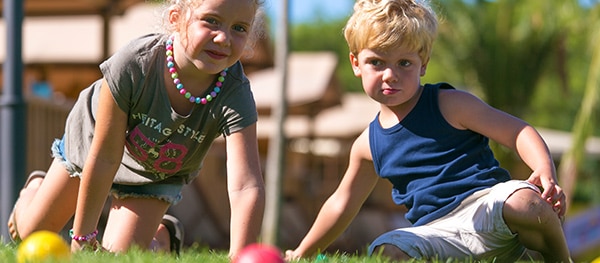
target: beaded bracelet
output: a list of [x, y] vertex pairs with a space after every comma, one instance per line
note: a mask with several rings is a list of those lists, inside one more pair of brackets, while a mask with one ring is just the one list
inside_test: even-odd
[[92, 232], [92, 233], [82, 236], [74, 235], [74, 232], [72, 228], [69, 232], [69, 236], [74, 240], [82, 242], [82, 241], [85, 242], [89, 241], [97, 236], [98, 232], [98, 230], [97, 229]]

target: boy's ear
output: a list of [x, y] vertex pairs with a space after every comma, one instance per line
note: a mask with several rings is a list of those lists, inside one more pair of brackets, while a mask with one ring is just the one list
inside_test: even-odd
[[427, 59], [422, 65], [420, 71], [420, 76], [423, 77], [426, 73], [427, 66], [429, 61], [429, 58], [427, 58]]
[[359, 66], [359, 62], [357, 56], [356, 56], [351, 52], [350, 51], [349, 58], [355, 77], [359, 77], [361, 76], [361, 72]]

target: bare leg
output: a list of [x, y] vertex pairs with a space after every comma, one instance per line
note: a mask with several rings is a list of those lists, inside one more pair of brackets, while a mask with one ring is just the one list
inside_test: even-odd
[[[15, 205], [14, 216], [16, 227], [21, 239], [25, 238], [32, 233], [39, 230], [47, 230], [55, 232], [59, 232], [74, 214], [76, 205], [80, 178], [71, 178], [60, 161], [55, 159], [44, 178], [34, 178], [21, 190], [20, 195]], [[112, 220], [109, 218], [106, 229], [111, 229], [110, 224], [114, 225], [114, 231], [110, 232], [105, 230], [105, 238], [104, 247], [109, 248], [113, 247], [115, 251], [123, 251], [131, 245], [133, 240], [142, 247], [149, 247], [153, 250], [162, 251], [170, 251], [170, 240], [168, 230], [160, 223], [162, 216], [170, 204], [156, 199], [139, 199], [131, 198], [124, 200], [114, 200], [110, 213]], [[15, 227], [12, 222], [8, 222], [9, 229]], [[142, 222], [136, 226], [136, 220]], [[152, 221], [144, 220], [151, 217]], [[148, 229], [154, 229], [154, 231], [145, 231]], [[150, 224], [154, 228], [147, 228]], [[129, 222], [130, 226], [124, 222]]]
[[537, 251], [543, 256], [545, 262], [570, 262], [570, 256], [563, 231], [561, 222], [558, 216], [553, 210], [550, 204], [540, 198], [539, 194], [530, 189], [521, 189], [512, 194], [506, 201], [504, 206], [503, 213], [504, 218], [508, 226], [513, 233], [517, 233], [520, 241], [526, 248]]
[[24, 238], [36, 231], [41, 230], [46, 230], [58, 232], [63, 228], [74, 213], [77, 198], [79, 183], [79, 178], [71, 178], [60, 161], [55, 159], [49, 169], [46, 176], [43, 180], [40, 178], [32, 180], [25, 188], [21, 190], [19, 198], [15, 206], [14, 215], [16, 225], [20, 238]]
[[[79, 187], [79, 178], [70, 177], [60, 160], [55, 159], [49, 169], [45, 178], [34, 178], [22, 189], [15, 205], [14, 214], [16, 226], [8, 222], [9, 229], [16, 227], [21, 239], [25, 238], [35, 231], [44, 230], [59, 232], [64, 227], [75, 212]], [[104, 247], [117, 251], [124, 251], [133, 243], [159, 251], [170, 251], [170, 244], [169, 231], [160, 223], [162, 216], [170, 204], [156, 199], [139, 199], [131, 198], [124, 200], [114, 200], [111, 210], [111, 217], [105, 231], [104, 242]], [[114, 231], [109, 227], [111, 220]], [[149, 245], [152, 239], [152, 246]]]
[[24, 185], [20, 192], [20, 198], [16, 202], [10, 215], [7, 223], [8, 229], [12, 240], [20, 242], [21, 238], [17, 228], [16, 218], [17, 206], [22, 203], [26, 200], [25, 202], [29, 202], [43, 181], [43, 177], [46, 175], [46, 171], [35, 171], [28, 175], [27, 180]]
[[154, 251], [159, 251], [170, 252], [170, 237], [168, 229], [162, 224], [160, 224], [154, 236], [150, 246], [150, 249]]
[[[164, 241], [164, 229], [159, 228], [162, 217], [166, 212], [169, 206], [169, 203], [156, 199], [150, 198], [126, 198], [124, 199], [113, 199], [103, 239], [102, 240], [103, 247], [113, 252], [120, 252], [128, 250], [133, 245], [138, 246], [141, 248], [151, 248], [152, 239], [156, 240], [153, 249], [170, 251], [168, 232]], [[160, 244], [166, 244], [166, 248], [161, 247]]]

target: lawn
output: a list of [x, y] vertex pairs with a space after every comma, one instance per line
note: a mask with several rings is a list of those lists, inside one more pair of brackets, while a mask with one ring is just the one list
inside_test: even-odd
[[[158, 253], [133, 249], [129, 252], [124, 254], [115, 254], [104, 252], [83, 251], [72, 255], [71, 259], [71, 263], [83, 262], [88, 263], [145, 263], [149, 262], [164, 263], [176, 262], [181, 263], [229, 263], [226, 251], [217, 251], [201, 248], [185, 248], [179, 257], [170, 254], [162, 253]], [[390, 261], [380, 258], [370, 258], [357, 256], [339, 255], [334, 255], [330, 256], [326, 256], [325, 259], [307, 259], [298, 261], [299, 263], [310, 262], [317, 262], [321, 263], [332, 262], [345, 262], [349, 263], [358, 262], [366, 262], [381, 263]], [[17, 247], [12, 244], [2, 244], [0, 247], [0, 262], [5, 263], [13, 263], [17, 262], [16, 255]], [[50, 261], [50, 263], [56, 263], [61, 261]]]
[[[145, 251], [134, 249], [127, 253], [121, 254], [115, 254], [104, 252], [83, 251], [72, 255], [70, 263], [86, 262], [84, 263], [145, 263], [149, 262], [160, 263], [222, 263], [229, 263], [226, 251], [215, 251], [195, 246], [184, 249], [179, 257], [170, 254]], [[386, 258], [377, 256], [369, 257], [362, 255], [336, 254], [326, 254], [324, 257], [305, 259], [296, 262], [301, 263], [331, 263], [336, 262], [351, 263], [381, 263], [392, 262]], [[16, 263], [17, 246], [13, 244], [8, 244], [0, 243], [0, 262], [5, 263]], [[432, 263], [445, 263], [476, 262], [474, 261], [465, 261], [449, 260], [447, 261], [433, 261]], [[423, 261], [412, 260], [406, 262], [413, 262], [418, 263]], [[55, 261], [50, 261], [50, 263], [62, 263]], [[534, 261], [522, 261], [525, 262], [536, 262]]]

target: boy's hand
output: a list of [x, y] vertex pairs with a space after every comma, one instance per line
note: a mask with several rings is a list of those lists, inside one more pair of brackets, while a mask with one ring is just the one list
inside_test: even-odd
[[552, 185], [547, 192], [545, 187], [541, 197], [553, 206], [554, 211], [557, 213], [562, 222], [564, 222], [564, 217], [566, 213], [566, 197], [561, 187], [556, 184], [552, 184]]
[[564, 217], [566, 213], [566, 197], [561, 187], [555, 181], [552, 176], [543, 176], [539, 173], [533, 172], [527, 181], [535, 185], [542, 187], [543, 191], [540, 197], [545, 200], [550, 204], [551, 204], [554, 210], [557, 214], [562, 222], [564, 222]]

